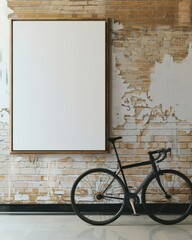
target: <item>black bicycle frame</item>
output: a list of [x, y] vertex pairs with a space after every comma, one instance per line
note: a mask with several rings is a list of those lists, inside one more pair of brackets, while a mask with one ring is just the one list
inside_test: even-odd
[[[117, 160], [119, 165], [119, 169], [115, 171], [116, 176], [117, 175], [121, 172], [124, 184], [126, 188], [127, 193], [130, 194], [130, 191], [128, 186], [127, 183], [123, 170], [126, 169], [142, 166], [149, 165], [151, 164], [152, 166], [152, 170], [149, 174], [140, 185], [135, 192], [137, 194], [139, 193], [145, 184], [148, 180], [150, 178], [155, 174], [158, 182], [160, 186], [165, 193], [166, 195], [166, 193], [160, 181], [157, 168], [154, 160], [155, 160], [152, 154], [149, 153], [150, 160], [148, 161], [138, 163], [130, 164], [122, 166], [118, 155], [117, 150], [115, 146], [115, 143], [112, 143], [114, 148]], [[110, 185], [112, 183], [111, 181]]]

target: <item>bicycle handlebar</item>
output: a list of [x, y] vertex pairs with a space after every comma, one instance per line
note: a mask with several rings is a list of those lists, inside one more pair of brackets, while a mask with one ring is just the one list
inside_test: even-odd
[[[171, 152], [171, 148], [170, 147], [166, 149], [164, 148], [157, 150], [153, 151], [149, 151], [148, 153], [151, 158], [158, 163], [162, 161], [167, 157], [167, 153], [170, 152]], [[155, 154], [159, 154], [158, 155], [157, 157], [152, 156]]]

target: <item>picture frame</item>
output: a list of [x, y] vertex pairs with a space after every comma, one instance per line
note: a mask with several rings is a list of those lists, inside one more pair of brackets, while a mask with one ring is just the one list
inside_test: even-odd
[[107, 146], [106, 139], [108, 132], [108, 62], [108, 20], [104, 19], [89, 20], [87, 19], [70, 20], [56, 19], [11, 19], [11, 131], [11, 153], [103, 153], [107, 152]]

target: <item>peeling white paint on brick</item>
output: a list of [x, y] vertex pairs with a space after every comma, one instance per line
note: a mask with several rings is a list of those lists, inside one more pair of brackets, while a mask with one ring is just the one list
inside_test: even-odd
[[12, 11], [11, 9], [7, 7], [7, 1], [5, 0], [0, 0], [0, 122], [4, 122], [8, 123], [9, 121], [9, 115], [7, 110], [9, 107], [9, 42], [10, 44], [9, 37], [9, 24], [8, 15], [13, 12]]
[[20, 156], [19, 156], [15, 158], [15, 161], [19, 162], [24, 159]]
[[46, 196], [39, 196], [37, 197], [37, 201], [49, 201], [50, 200], [50, 196], [44, 195]]
[[[125, 82], [120, 75], [120, 71], [117, 68], [116, 63], [118, 59], [123, 57], [125, 56], [121, 53], [118, 53], [117, 49], [113, 46], [112, 47], [112, 118], [113, 120], [112, 125], [114, 128], [118, 126], [119, 125], [123, 125], [125, 122], [124, 116], [128, 114], [128, 110], [126, 106], [123, 106], [123, 97], [124, 95], [127, 91], [129, 87], [129, 84], [125, 83]], [[117, 31], [121, 29], [123, 29], [123, 25], [120, 23], [114, 23], [113, 21], [112, 26], [113, 31]]]
[[20, 194], [17, 192], [14, 197], [14, 200], [17, 201], [29, 201], [29, 195], [25, 194]]
[[7, 160], [7, 164], [8, 176], [8, 199], [7, 199], [9, 203], [11, 199], [11, 190], [12, 176], [12, 169], [11, 160], [9, 160], [8, 162]]
[[148, 122], [150, 114], [151, 114], [151, 110], [148, 108], [144, 108], [146, 109], [142, 110], [137, 118], [139, 120], [144, 120], [143, 123], [144, 124], [146, 124]]
[[114, 20], [113, 22], [113, 26], [112, 26], [114, 31], [116, 31], [120, 30], [124, 28], [123, 24], [119, 22], [114, 23]]
[[124, 82], [120, 75], [120, 71], [117, 69], [116, 64], [116, 60], [118, 56], [118, 55], [114, 50], [114, 46], [113, 48], [112, 69], [113, 69], [112, 76], [112, 117], [113, 121], [112, 123], [114, 128], [118, 126], [119, 125], [123, 125], [125, 121], [124, 118], [125, 115], [128, 114], [128, 110], [127, 107], [123, 106], [123, 97], [125, 93], [128, 89], [129, 85]]
[[66, 194], [66, 191], [65, 191], [59, 190], [61, 191], [55, 191], [54, 194], [57, 195], [62, 195]]
[[192, 96], [191, 92], [192, 86], [191, 75], [192, 77], [192, 47], [190, 43], [189, 47], [188, 56], [180, 63], [174, 62], [173, 57], [167, 54], [164, 57], [162, 63], [156, 62], [155, 66], [154, 71], [151, 75], [151, 81], [150, 90], [149, 94], [152, 100], [151, 107], [154, 106], [162, 105], [162, 110], [165, 111], [173, 108], [174, 111], [177, 118], [192, 123], [192, 112], [191, 108]]
[[50, 180], [51, 170], [51, 162], [49, 158], [48, 162], [47, 175], [47, 179], [49, 179], [48, 184], [49, 182], [49, 186], [47, 190], [48, 190], [48, 195], [53, 194], [52, 187], [52, 181]]
[[[161, 141], [154, 141], [159, 146], [173, 147], [174, 160], [180, 154], [184, 156], [184, 161], [186, 161], [185, 155], [191, 156], [191, 150], [186, 150], [192, 146], [188, 144], [188, 140], [184, 139], [188, 147], [176, 153], [178, 148], [177, 145], [180, 140], [177, 139], [178, 135], [177, 129], [185, 130], [186, 134], [190, 133], [192, 127], [183, 122], [179, 125], [175, 123], [175, 119], [173, 116], [165, 117], [164, 115], [167, 108], [163, 105], [161, 110], [160, 102], [155, 98], [149, 98], [148, 93], [143, 92], [140, 87], [139, 89], [126, 82], [130, 79], [124, 79], [121, 75], [122, 73], [116, 65], [119, 61], [124, 68], [127, 67], [133, 68], [133, 66], [130, 67], [125, 60], [124, 49], [112, 46], [112, 66], [109, 68], [112, 69], [112, 112], [113, 128], [119, 125], [124, 126], [113, 130], [113, 134], [123, 136], [123, 143], [132, 143], [135, 148], [132, 152], [120, 142], [119, 147], [121, 154], [127, 157], [132, 154], [130, 161], [138, 160], [138, 155], [143, 153], [143, 142], [145, 150], [149, 149], [151, 143], [153, 142], [153, 137], [157, 139], [166, 139]], [[105, 167], [116, 168], [116, 157], [112, 154], [100, 155], [84, 155], [40, 155], [38, 162], [36, 156], [21, 156], [9, 157], [0, 161], [5, 163], [6, 168], [2, 167], [2, 173], [8, 178], [5, 182], [6, 191], [5, 194], [5, 201], [10, 203], [13, 199], [16, 201], [22, 201], [27, 202], [31, 201], [28, 195], [19, 192], [13, 197], [17, 188], [19, 181], [30, 181], [29, 189], [38, 197], [34, 201], [46, 203], [55, 202], [55, 197], [63, 201], [61, 197], [68, 197], [69, 192], [76, 177], [87, 169], [95, 167]], [[7, 108], [8, 104], [8, 88], [6, 84], [6, 78], [0, 78], [0, 114], [3, 108]], [[140, 59], [140, 45], [139, 41], [135, 43], [136, 37], [127, 41], [128, 47], [131, 41], [135, 42], [132, 46], [136, 46], [137, 50], [134, 57]], [[124, 28], [121, 23], [112, 23], [112, 30], [117, 32]], [[168, 62], [175, 67], [177, 66], [173, 61], [172, 57], [168, 55]], [[155, 70], [155, 74], [157, 74], [156, 70], [166, 69], [162, 62]], [[7, 102], [1, 106], [4, 90], [6, 94], [4, 98]], [[159, 91], [158, 86], [163, 82], [158, 82], [154, 88], [155, 92]], [[4, 136], [0, 136], [0, 141], [5, 139], [8, 134], [4, 134]], [[163, 167], [167, 167], [170, 163], [163, 161]], [[8, 113], [4, 118], [3, 122], [8, 122]], [[6, 124], [0, 123], [3, 132]], [[191, 48], [188, 55], [190, 64], [192, 57], [190, 57]], [[0, 30], [0, 49], [2, 49], [1, 44], [1, 27]], [[146, 45], [150, 43], [147, 38], [143, 37], [146, 41]], [[161, 51], [165, 51], [165, 45], [164, 44]], [[137, 145], [141, 139], [142, 146]], [[186, 72], [186, 75], [191, 75], [191, 72]], [[186, 137], [184, 133], [179, 138]], [[135, 66], [135, 70], [139, 70], [138, 66]], [[147, 131], [142, 135], [143, 129]], [[0, 8], [0, 15], [2, 12], [2, 8]], [[172, 45], [169, 39], [168, 44]], [[0, 122], [3, 119], [0, 115]], [[1, 199], [4, 196], [2, 191]], [[137, 111], [139, 108], [144, 110]], [[192, 171], [188, 172], [191, 176]], [[170, 38], [174, 35], [171, 33]], [[8, 40], [6, 44], [8, 48]], [[181, 67], [182, 74], [184, 73]], [[3, 1], [6, 5], [6, 1]]]

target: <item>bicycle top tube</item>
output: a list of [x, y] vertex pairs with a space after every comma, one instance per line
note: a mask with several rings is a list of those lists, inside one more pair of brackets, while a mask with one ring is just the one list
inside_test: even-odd
[[[120, 168], [124, 169], [136, 167], [152, 164], [153, 166], [153, 162], [154, 162], [158, 163], [162, 161], [167, 157], [167, 153], [170, 152], [171, 154], [171, 149], [170, 147], [166, 149], [164, 148], [153, 151], [149, 151], [148, 153], [150, 160], [151, 161], [148, 161], [137, 163], [126, 165], [125, 165]], [[118, 137], [108, 138], [107, 140], [112, 143], [113, 146], [115, 150], [115, 153], [120, 165], [120, 161], [117, 150], [115, 144], [116, 141], [123, 138], [120, 136]], [[155, 157], [153, 156], [157, 154], [159, 155]]]
[[125, 169], [137, 167], [146, 165], [150, 165], [151, 163], [151, 161], [144, 161], [146, 162], [142, 162], [131, 164], [126, 165], [122, 166], [122, 169]]

